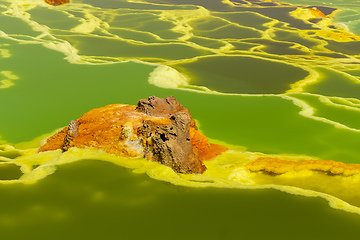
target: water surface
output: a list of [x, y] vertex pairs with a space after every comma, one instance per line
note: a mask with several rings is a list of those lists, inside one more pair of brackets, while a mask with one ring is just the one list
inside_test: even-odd
[[[156, 0], [142, 1], [110, 0], [102, 1], [80, 0], [58, 7], [48, 5], [39, 0], [25, 1], [11, 1], [1, 0], [0, 5], [0, 175], [3, 207], [0, 216], [0, 235], [7, 239], [46, 239], [50, 234], [52, 239], [112, 239], [118, 237], [136, 239], [144, 238], [155, 239], [232, 239], [241, 237], [255, 239], [333, 239], [357, 237], [360, 233], [358, 229], [360, 200], [357, 191], [360, 181], [357, 177], [347, 178], [326, 176], [321, 174], [272, 176], [248, 175], [242, 169], [243, 164], [262, 156], [272, 156], [297, 159], [324, 159], [360, 164], [358, 143], [359, 135], [359, 57], [360, 41], [350, 33], [359, 34], [358, 21], [359, 9], [356, 1], [331, 1], [324, 6], [322, 2], [296, 0], [285, 3], [253, 1], [186, 1]], [[41, 140], [91, 109], [114, 103], [136, 104], [138, 100], [153, 95], [164, 97], [173, 95], [191, 112], [201, 131], [213, 141], [221, 142], [231, 148], [230, 152], [207, 164], [209, 170], [202, 176], [188, 176], [174, 173], [165, 167], [142, 159], [122, 159], [98, 153], [74, 150], [62, 155], [58, 152], [36, 155], [36, 148], [40, 146]], [[299, 18], [303, 13], [294, 10], [315, 6], [334, 17], [307, 21]]]

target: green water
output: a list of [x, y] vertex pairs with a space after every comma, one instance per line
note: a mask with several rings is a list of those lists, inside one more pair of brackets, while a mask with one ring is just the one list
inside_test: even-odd
[[[115, 239], [239, 239], [342, 239], [355, 238], [360, 235], [358, 228], [359, 214], [331, 208], [325, 198], [294, 195], [272, 189], [235, 189], [232, 179], [223, 180], [222, 185], [204, 188], [200, 185], [178, 186], [172, 181], [154, 174], [136, 174], [126, 168], [84, 157], [82, 161], [59, 166], [54, 173], [35, 183], [27, 184], [5, 181], [19, 178], [23, 172], [30, 172], [47, 165], [40, 157], [27, 153], [29, 147], [40, 147], [40, 138], [62, 127], [91, 109], [114, 103], [136, 104], [138, 100], [154, 95], [160, 97], [174, 95], [192, 114], [202, 132], [211, 139], [224, 142], [233, 150], [244, 149], [253, 153], [307, 156], [350, 163], [360, 163], [358, 141], [360, 136], [359, 125], [359, 41], [339, 42], [319, 37], [314, 33], [319, 27], [289, 15], [296, 7], [284, 4], [280, 7], [233, 6], [217, 0], [205, 1], [151, 1], [139, 3], [122, 0], [90, 1], [77, 1], [58, 7], [52, 7], [39, 0], [10, 2], [2, 0], [0, 4], [0, 22], [7, 22], [0, 26], [0, 145], [0, 164], [0, 190], [1, 194], [0, 235], [2, 239]], [[170, 89], [149, 84], [148, 78], [159, 64], [170, 66], [189, 80], [188, 85]], [[228, 165], [235, 167], [247, 161], [235, 156], [224, 159]], [[208, 168], [212, 171], [200, 181], [216, 184], [216, 168]], [[20, 168], [12, 162], [20, 161], [27, 156], [33, 169]], [[352, 17], [360, 12], [354, 7], [348, 19], [350, 29], [356, 32], [356, 25]], [[328, 6], [353, 7], [342, 3], [332, 1]], [[338, 16], [343, 19], [350, 10], [346, 9]], [[295, 4], [316, 4], [298, 0]], [[349, 186], [344, 185], [344, 191], [353, 191]], [[220, 176], [225, 168], [218, 168]]]
[[344, 73], [324, 68], [317, 68], [316, 70], [320, 75], [318, 81], [312, 84], [305, 88], [306, 92], [323, 95], [328, 96], [335, 96], [343, 98], [352, 98], [359, 99], [360, 96], [359, 93], [360, 82], [358, 81], [358, 77], [355, 72], [350, 75], [345, 75]]
[[294, 83], [304, 78], [308, 75], [308, 72], [294, 66], [284, 64], [280, 62], [273, 61], [269, 61], [259, 58], [254, 58], [246, 56], [217, 56], [215, 57], [209, 57], [200, 59], [191, 63], [177, 64], [174, 67], [180, 70], [184, 69], [185, 74], [192, 76], [192, 84], [197, 85], [206, 86], [211, 89], [226, 93], [276, 94], [283, 93], [288, 89], [290, 84]]
[[[14, 143], [31, 140], [38, 136], [52, 131], [57, 128], [67, 125], [68, 119], [78, 118], [84, 113], [95, 107], [99, 107], [113, 103], [125, 103], [132, 104], [140, 99], [152, 94], [151, 86], [142, 89], [138, 84], [147, 85], [146, 79], [154, 67], [130, 62], [112, 65], [107, 64], [94, 66], [82, 64], [71, 64], [63, 59], [63, 54], [47, 49], [38, 44], [30, 45], [14, 44], [6, 48], [15, 56], [23, 56], [18, 58], [14, 57], [0, 60], [2, 67], [15, 73], [21, 79], [15, 80], [17, 84], [5, 90], [0, 96], [0, 103], [2, 110], [1, 125], [5, 126], [8, 121], [13, 124], [4, 128], [1, 135], [8, 141]], [[137, 88], [136, 92], [128, 90]], [[19, 65], [24, 66], [18, 69]]]
[[61, 166], [56, 173], [34, 185], [0, 185], [0, 191], [7, 197], [2, 197], [0, 201], [2, 208], [0, 217], [1, 235], [4, 239], [37, 239], [112, 239], [117, 238], [128, 239], [237, 239], [242, 237], [257, 239], [292, 239], [329, 239], [350, 238], [358, 235], [358, 215], [342, 212], [338, 210], [329, 209], [325, 200], [295, 196], [273, 190], [244, 190], [176, 187], [172, 185], [151, 179], [143, 174], [135, 174], [113, 164], [87, 160]]

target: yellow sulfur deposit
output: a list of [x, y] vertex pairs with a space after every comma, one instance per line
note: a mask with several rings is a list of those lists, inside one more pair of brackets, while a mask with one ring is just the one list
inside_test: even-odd
[[334, 11], [331, 15], [327, 16], [315, 7], [311, 8], [299, 8], [290, 13], [294, 18], [298, 18], [307, 21], [318, 20], [313, 24], [316, 28], [320, 28], [317, 30], [312, 30], [308, 33], [313, 33], [318, 36], [328, 40], [334, 40], [339, 42], [360, 41], [360, 36], [358, 36], [349, 31], [347, 27], [343, 24], [340, 24], [332, 21], [332, 16], [338, 11]]
[[282, 159], [272, 158], [259, 158], [256, 160], [247, 164], [246, 163], [246, 168], [251, 171], [256, 172], [262, 171], [266, 172], [270, 174], [282, 174], [293, 171], [297, 172], [305, 170], [318, 171], [324, 172], [333, 175], [337, 175], [350, 176], [355, 175], [360, 173], [360, 164], [350, 164], [329, 160], [316, 160], [298, 161], [300, 162], [286, 160]]
[[339, 41], [340, 42], [359, 41], [360, 41], [360, 36], [354, 34], [349, 32], [339, 31], [320, 30], [318, 30], [315, 34], [326, 39]]

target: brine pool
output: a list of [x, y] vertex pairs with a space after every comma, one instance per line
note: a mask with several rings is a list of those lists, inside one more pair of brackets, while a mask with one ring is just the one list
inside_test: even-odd
[[[125, 0], [76, 0], [56, 8], [38, 0], [20, 1], [0, 0], [0, 239], [275, 239], [348, 239], [360, 236], [359, 224], [360, 214], [359, 176], [344, 178], [338, 176], [312, 175], [254, 178], [242, 169], [243, 164], [263, 156], [277, 157], [296, 160], [318, 159], [360, 164], [360, 50], [359, 9], [357, 1], [332, 1], [327, 3], [301, 0], [282, 2], [261, 1]], [[63, 154], [57, 151], [37, 154], [36, 150], [44, 139], [91, 109], [114, 103], [136, 104], [138, 100], [153, 96], [164, 97], [172, 95], [190, 111], [201, 131], [213, 142], [228, 145], [229, 152], [206, 164], [209, 170], [202, 175], [175, 174], [171, 169], [145, 159], [126, 159], [93, 151], [73, 149]], [[309, 19], [306, 6], [315, 6], [329, 17]]]

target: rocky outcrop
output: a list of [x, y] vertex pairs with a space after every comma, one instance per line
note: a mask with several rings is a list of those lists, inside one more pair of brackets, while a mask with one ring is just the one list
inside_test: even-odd
[[76, 120], [71, 121], [70, 125], [49, 138], [43, 146], [39, 148], [39, 152], [60, 149], [66, 152], [69, 148], [74, 147], [101, 150], [110, 154], [114, 154], [124, 157], [136, 157], [143, 156], [147, 158], [151, 161], [156, 161], [170, 167], [175, 171], [181, 173], [203, 173], [206, 169], [203, 161], [212, 159], [228, 149], [223, 146], [209, 143], [208, 139], [198, 131], [194, 120], [187, 109], [180, 104], [173, 96], [162, 99], [155, 97], [140, 100], [136, 106], [120, 104], [114, 104], [89, 111]]
[[187, 113], [179, 112], [174, 114], [170, 117], [171, 123], [160, 127], [157, 127], [153, 124], [145, 122], [141, 131], [142, 137], [147, 140], [143, 144], [145, 152], [145, 157], [151, 160], [159, 162], [174, 169], [174, 171], [184, 173], [202, 173], [207, 169], [202, 162], [195, 154], [191, 140], [189, 131], [190, 131], [191, 118]]
[[164, 117], [169, 118], [176, 113], [181, 112], [183, 112], [189, 115], [191, 120], [191, 127], [194, 127], [197, 131], [197, 128], [194, 120], [191, 116], [189, 111], [172, 96], [164, 98], [160, 98], [153, 96], [152, 96], [147, 99], [142, 99], [138, 102], [136, 110], [144, 113], [151, 116]]

